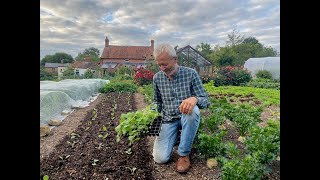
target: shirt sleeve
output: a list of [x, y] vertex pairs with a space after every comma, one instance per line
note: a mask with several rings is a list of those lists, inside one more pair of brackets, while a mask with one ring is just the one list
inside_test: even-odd
[[192, 76], [192, 85], [191, 90], [192, 96], [195, 96], [198, 100], [197, 104], [200, 109], [206, 108], [210, 105], [210, 101], [206, 92], [204, 88], [201, 80], [197, 72], [195, 70]]
[[160, 92], [155, 79], [155, 75], [153, 78], [153, 87], [154, 93], [153, 102], [154, 100], [153, 104], [155, 104], [157, 108], [157, 110], [160, 114], [162, 110], [162, 100]]

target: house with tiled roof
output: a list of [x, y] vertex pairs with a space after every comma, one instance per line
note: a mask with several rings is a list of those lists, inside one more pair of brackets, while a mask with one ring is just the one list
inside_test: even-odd
[[119, 67], [124, 65], [128, 67], [132, 67], [136, 68], [141, 66], [145, 66], [145, 60], [148, 59], [154, 59], [153, 57], [154, 45], [154, 40], [151, 40], [150, 45], [151, 46], [125, 46], [111, 45], [109, 44], [109, 40], [106, 36], [105, 41], [105, 46], [102, 53], [101, 58], [100, 56], [101, 62], [101, 67], [104, 71], [104, 75], [106, 71], [111, 72], [113, 71]]
[[71, 63], [65, 63], [61, 62], [63, 63], [45, 63], [44, 69], [45, 68], [47, 72], [52, 73], [57, 73], [58, 76], [61, 76], [64, 71], [70, 64]]
[[76, 61], [70, 65], [73, 69], [74, 67], [75, 75], [79, 76], [83, 76], [87, 70], [91, 70], [94, 74], [98, 75], [99, 72], [97, 71], [101, 65], [101, 63], [99, 62], [94, 62], [89, 58], [85, 58], [85, 59], [80, 61]]

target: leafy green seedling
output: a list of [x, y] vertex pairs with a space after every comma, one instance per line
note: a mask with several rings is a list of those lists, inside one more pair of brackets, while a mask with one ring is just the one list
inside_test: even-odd
[[100, 161], [98, 159], [94, 159], [92, 165], [94, 166], [98, 164], [96, 163]]
[[46, 176], [43, 176], [43, 180], [49, 180], [49, 176], [48, 175], [44, 175]]

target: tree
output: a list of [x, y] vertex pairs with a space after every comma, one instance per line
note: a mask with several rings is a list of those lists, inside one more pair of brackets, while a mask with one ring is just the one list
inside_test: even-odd
[[[213, 64], [217, 66], [236, 65], [244, 65], [245, 61], [250, 58], [259, 57], [270, 57], [281, 56], [274, 48], [270, 47], [266, 47], [262, 44], [254, 37], [251, 36], [244, 39], [244, 35], [240, 35], [236, 29], [233, 29], [232, 33], [228, 35], [228, 40], [226, 41], [228, 45], [224, 47], [220, 47], [219, 45], [214, 46], [209, 55], [209, 59]], [[203, 44], [202, 45], [196, 45], [198, 50], [206, 49], [207, 45]]]
[[214, 64], [219, 67], [226, 66], [230, 65], [231, 66], [235, 65], [235, 60], [236, 62], [237, 54], [231, 49], [233, 48], [227, 47], [222, 47], [224, 48], [220, 48], [220, 50], [216, 52], [212, 55], [212, 59], [214, 60]]
[[63, 76], [67, 77], [68, 78], [73, 78], [75, 73], [75, 72], [74, 68], [70, 67], [67, 67], [65, 71], [63, 72]]
[[258, 40], [254, 37], [247, 37], [249, 38], [245, 38], [242, 43], [243, 43], [250, 44], [248, 43], [253, 44], [260, 44]]
[[277, 51], [277, 50], [271, 47], [263, 47], [263, 49], [257, 53], [257, 57], [273, 57], [280, 56], [280, 55]]
[[100, 60], [99, 55], [100, 57], [100, 53], [98, 49], [93, 47], [89, 47], [91, 48], [87, 48], [82, 52], [78, 53], [78, 54], [75, 59], [78, 61], [80, 61], [84, 59], [85, 57], [89, 57], [94, 61], [98, 61]]
[[74, 60], [72, 56], [66, 53], [62, 52], [58, 52], [53, 55], [47, 55], [42, 59], [40, 64], [42, 65], [40, 66], [44, 66], [46, 62], [47, 63], [72, 63]]
[[217, 44], [215, 45], [214, 46], [212, 51], [214, 51], [212, 52], [219, 51], [221, 47]]
[[232, 34], [228, 34], [228, 40], [226, 41], [227, 45], [231, 45], [232, 46], [242, 43], [244, 39], [244, 35], [241, 35], [238, 30], [234, 29], [233, 29], [231, 33]]
[[100, 60], [100, 58], [96, 56], [91, 56], [91, 60], [94, 62], [99, 62]]
[[261, 52], [262, 47], [260, 43], [255, 44], [249, 43], [243, 43], [236, 45], [232, 47], [231, 46], [232, 51], [236, 54], [235, 65], [244, 65], [245, 61], [249, 59], [249, 58], [258, 57], [257, 55], [260, 50]]
[[98, 49], [93, 47], [91, 47], [86, 49], [85, 49], [83, 53], [85, 55], [91, 56], [95, 56], [99, 57], [100, 55], [100, 53]]
[[209, 59], [209, 56], [213, 51], [211, 48], [210, 44], [206, 43], [202, 43], [201, 41], [201, 44], [196, 46], [196, 50], [198, 50], [202, 55], [208, 59]]
[[[274, 57], [278, 55], [277, 51], [274, 49], [270, 47], [265, 47], [254, 37], [249, 37], [244, 39], [242, 43], [231, 46], [227, 46], [223, 48], [217, 49], [214, 52], [215, 55], [211, 56], [211, 59], [214, 59], [214, 62], [218, 65], [223, 65], [227, 64], [234, 65], [244, 65], [245, 61], [249, 59], [249, 58], [262, 57]], [[228, 53], [225, 52], [227, 51]]]

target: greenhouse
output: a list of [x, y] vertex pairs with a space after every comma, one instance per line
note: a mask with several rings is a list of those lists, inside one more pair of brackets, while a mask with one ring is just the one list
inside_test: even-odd
[[259, 58], [250, 58], [245, 62], [244, 67], [248, 69], [251, 73], [252, 76], [255, 77], [255, 74], [260, 70], [266, 70], [270, 72], [271, 72], [273, 78], [275, 79], [279, 79], [280, 77], [280, 57], [263, 57]]
[[203, 56], [200, 52], [193, 48], [189, 45], [186, 46], [177, 50], [176, 51], [178, 58], [178, 64], [184, 66], [189, 67], [195, 69], [199, 74], [203, 74], [202, 73], [210, 70], [212, 65], [212, 63]]

